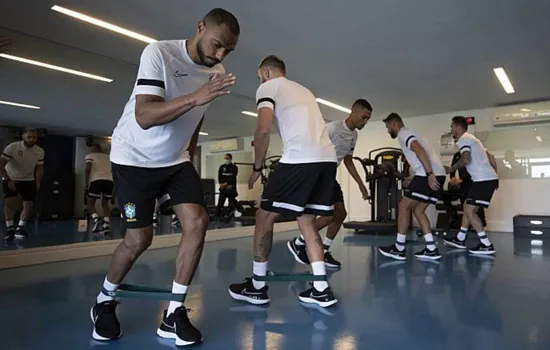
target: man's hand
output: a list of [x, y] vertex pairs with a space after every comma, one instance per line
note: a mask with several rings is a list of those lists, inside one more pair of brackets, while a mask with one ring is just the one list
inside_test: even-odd
[[452, 177], [450, 180], [450, 184], [453, 185], [458, 185], [462, 183], [462, 179], [456, 178], [457, 177]]
[[7, 48], [13, 44], [13, 41], [8, 37], [0, 37], [0, 53], [1, 53], [5, 52]]
[[13, 191], [16, 191], [16, 186], [14, 181], [12, 180], [8, 180], [7, 183], [9, 189]]
[[213, 74], [208, 82], [206, 83], [193, 93], [194, 98], [197, 105], [201, 106], [209, 103], [217, 97], [229, 94], [230, 92], [227, 88], [235, 84], [235, 77], [231, 74]]
[[250, 176], [248, 183], [249, 187], [249, 189], [252, 189], [254, 185], [255, 182], [260, 178], [261, 174], [261, 172], [258, 172], [254, 171]]
[[428, 182], [430, 187], [433, 191], [437, 191], [440, 189], [440, 185], [436, 177], [433, 173], [428, 176]]
[[452, 168], [448, 166], [444, 166], [446, 173], [449, 174], [452, 172]]
[[369, 197], [369, 193], [366, 187], [362, 182], [359, 186], [360, 190], [362, 194], [363, 200], [367, 200]]

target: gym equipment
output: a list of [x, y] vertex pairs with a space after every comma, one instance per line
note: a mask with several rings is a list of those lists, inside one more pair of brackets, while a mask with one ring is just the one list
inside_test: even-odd
[[[357, 234], [395, 234], [397, 227], [398, 205], [402, 197], [402, 180], [408, 175], [409, 167], [404, 155], [400, 149], [391, 147], [385, 147], [369, 151], [369, 158], [363, 159], [355, 157], [353, 159], [360, 162], [366, 174], [365, 180], [369, 185], [369, 190], [371, 197], [368, 202], [371, 204], [371, 216], [372, 220], [367, 222], [353, 221], [345, 223], [342, 226], [347, 229], [354, 229]], [[368, 170], [372, 167], [372, 172]]]
[[310, 273], [301, 273], [281, 274], [270, 271], [269, 270], [265, 276], [253, 275], [253, 279], [257, 281], [274, 282], [297, 281], [326, 281], [326, 275], [314, 275]]
[[514, 238], [527, 238], [540, 240], [550, 238], [550, 216], [536, 215], [527, 215], [517, 214], [513, 219], [514, 233], [513, 231]]
[[145, 299], [164, 300], [183, 302], [185, 301], [186, 294], [176, 294], [172, 293], [170, 289], [162, 289], [142, 286], [126, 284], [121, 284], [116, 291], [109, 291], [103, 288], [102, 293], [110, 297], [129, 298]]

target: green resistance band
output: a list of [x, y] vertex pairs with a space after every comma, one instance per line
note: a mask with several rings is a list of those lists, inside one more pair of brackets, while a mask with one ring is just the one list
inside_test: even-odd
[[273, 282], [296, 281], [326, 281], [326, 275], [314, 275], [310, 273], [288, 273], [290, 274], [276, 273], [269, 270], [266, 276], [261, 276], [253, 275], [253, 279], [257, 281]]
[[176, 294], [172, 293], [170, 289], [163, 289], [141, 286], [126, 284], [121, 284], [116, 291], [108, 291], [102, 288], [102, 293], [110, 297], [127, 298], [149, 299], [158, 300], [168, 300], [173, 301], [184, 302], [185, 300], [186, 294]]

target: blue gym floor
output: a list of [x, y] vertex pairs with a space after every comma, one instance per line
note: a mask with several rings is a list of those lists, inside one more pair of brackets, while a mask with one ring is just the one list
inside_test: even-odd
[[[550, 349], [550, 273], [550, 266], [542, 241], [514, 240], [511, 234], [490, 234], [498, 254], [495, 259], [474, 257], [462, 252], [453, 252], [440, 245], [443, 258], [437, 263], [415, 261], [412, 257], [404, 263], [397, 263], [380, 256], [374, 245], [391, 243], [393, 239], [344, 234], [336, 240], [332, 249], [334, 256], [343, 263], [343, 269], [330, 274], [330, 282], [341, 303], [327, 310], [303, 307], [297, 300], [297, 293], [306, 287], [301, 283], [271, 283], [270, 288], [271, 305], [265, 308], [250, 306], [233, 301], [227, 293], [227, 285], [250, 275], [252, 264], [252, 237], [207, 243], [200, 266], [186, 302], [192, 322], [203, 332], [204, 342], [199, 348], [223, 350], [242, 349], [264, 349], [315, 350], [392, 349], [521, 350]], [[123, 338], [108, 345], [92, 342], [91, 337], [92, 325], [88, 314], [101, 285], [109, 262], [109, 257], [96, 258], [0, 271], [0, 336], [2, 349], [84, 349], [91, 348], [116, 349], [174, 349], [174, 342], [157, 338], [155, 333], [167, 302], [124, 299], [117, 312], [123, 328]], [[170, 288], [174, 271], [175, 248], [147, 252], [130, 273], [125, 282]], [[277, 234], [270, 265], [273, 271], [304, 271], [306, 267], [296, 265], [284, 243], [297, 232]], [[413, 245], [408, 254], [420, 249], [422, 245]]]

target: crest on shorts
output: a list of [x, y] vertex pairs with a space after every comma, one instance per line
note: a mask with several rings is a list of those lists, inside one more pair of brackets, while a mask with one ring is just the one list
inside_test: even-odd
[[136, 207], [134, 203], [129, 202], [125, 204], [124, 207], [125, 214], [127, 221], [135, 221], [136, 213]]

